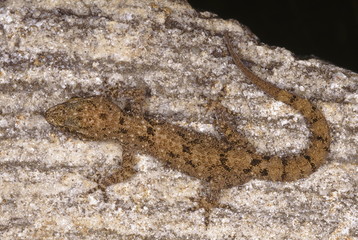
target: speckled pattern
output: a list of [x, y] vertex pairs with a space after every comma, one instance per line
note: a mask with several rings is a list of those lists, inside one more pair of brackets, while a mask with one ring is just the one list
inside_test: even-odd
[[[358, 74], [315, 58], [300, 59], [288, 50], [264, 44], [246, 27], [234, 20], [224, 20], [212, 13], [196, 11], [182, 0], [128, 1], [9, 0], [0, 2], [0, 239], [107, 239], [274, 239], [310, 240], [331, 239], [354, 239], [357, 235], [358, 187], [357, 144]], [[51, 126], [45, 119], [46, 110], [60, 103], [101, 95], [103, 101], [118, 106], [131, 121], [138, 115], [153, 126], [165, 124], [197, 136], [207, 136], [219, 144], [235, 146], [236, 151], [244, 149], [250, 157], [257, 154], [261, 162], [251, 170], [250, 181], [230, 187], [213, 188], [208, 179], [193, 177], [166, 163], [170, 157], [158, 157], [153, 153], [113, 140], [96, 140], [65, 133]], [[314, 173], [295, 181], [281, 181], [263, 180], [266, 171], [259, 172], [268, 161], [277, 159], [277, 166], [283, 166], [283, 160], [301, 156], [314, 145], [314, 127], [299, 110], [271, 96], [245, 76], [244, 70], [234, 64], [223, 37], [227, 31], [234, 50], [253, 73], [266, 82], [306, 99], [322, 112], [330, 129], [331, 145], [324, 165], [305, 163], [305, 172], [295, 169], [300, 178], [316, 168]], [[269, 177], [283, 175], [280, 167], [276, 175], [268, 171]], [[171, 146], [178, 153], [189, 148], [181, 149]], [[113, 174], [122, 179], [110, 179]]]
[[[268, 94], [298, 110], [306, 119], [312, 134], [310, 147], [297, 156], [281, 158], [274, 156], [264, 156], [257, 154], [252, 148], [237, 148], [242, 144], [231, 140], [238, 138], [234, 128], [224, 128], [230, 126], [227, 119], [221, 119], [216, 122], [226, 138], [218, 139], [207, 134], [195, 132], [174, 125], [164, 121], [161, 122], [138, 114], [133, 114], [129, 109], [127, 113], [111, 102], [102, 97], [76, 98], [50, 108], [46, 113], [46, 119], [50, 124], [68, 131], [80, 134], [87, 138], [97, 140], [115, 139], [125, 147], [125, 151], [129, 150], [136, 153], [140, 152], [151, 155], [162, 161], [168, 166], [205, 182], [211, 190], [209, 195], [202, 205], [208, 212], [210, 207], [216, 206], [220, 190], [243, 184], [253, 178], [277, 181], [292, 181], [308, 176], [324, 163], [329, 149], [330, 141], [329, 127], [321, 111], [310, 102], [264, 81], [251, 72], [241, 61], [234, 51], [227, 32], [225, 38], [229, 51], [238, 67], [243, 71], [246, 77]], [[135, 173], [134, 166], [136, 162], [132, 153], [125, 152], [123, 162], [123, 167], [115, 173], [102, 179], [99, 183], [101, 189], [127, 179]], [[228, 112], [218, 102], [217, 115], [224, 115], [220, 112]]]

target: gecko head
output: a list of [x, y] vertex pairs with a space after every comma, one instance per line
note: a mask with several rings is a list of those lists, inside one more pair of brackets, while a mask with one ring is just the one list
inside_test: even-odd
[[89, 98], [74, 98], [68, 101], [48, 109], [45, 114], [45, 117], [48, 123], [63, 130], [75, 133], [90, 139], [105, 139], [112, 138], [113, 136], [119, 121], [123, 113], [117, 105], [102, 97], [91, 97]]

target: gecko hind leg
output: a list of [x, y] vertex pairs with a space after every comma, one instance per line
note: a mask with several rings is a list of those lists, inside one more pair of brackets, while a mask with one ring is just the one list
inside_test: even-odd
[[205, 184], [202, 189], [199, 193], [199, 197], [197, 198], [191, 198], [191, 200], [197, 204], [197, 205], [188, 209], [190, 211], [196, 211], [202, 209], [204, 209], [204, 223], [206, 228], [207, 228], [210, 222], [210, 216], [214, 208], [223, 208], [228, 209], [234, 211], [230, 205], [220, 203], [221, 190], [222, 189], [209, 187]]
[[217, 129], [219, 133], [223, 135], [225, 140], [231, 145], [239, 148], [244, 149], [250, 152], [255, 152], [254, 146], [250, 143], [246, 137], [238, 132], [235, 126], [234, 119], [237, 114], [225, 107], [217, 100], [209, 102], [209, 109], [212, 109], [214, 113], [214, 121], [213, 123]]

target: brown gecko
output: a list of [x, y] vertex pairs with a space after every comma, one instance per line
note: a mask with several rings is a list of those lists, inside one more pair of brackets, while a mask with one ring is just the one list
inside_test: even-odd
[[46, 110], [46, 120], [52, 125], [67, 131], [76, 133], [90, 139], [97, 140], [116, 140], [123, 146], [123, 160], [121, 168], [112, 174], [98, 181], [98, 188], [105, 190], [107, 186], [127, 180], [136, 173], [134, 167], [137, 161], [133, 153], [143, 153], [148, 154], [163, 162], [169, 167], [201, 180], [206, 187], [204, 193], [199, 202], [199, 206], [206, 210], [205, 221], [207, 225], [210, 210], [219, 205], [218, 201], [221, 190], [244, 184], [253, 178], [274, 181], [293, 181], [308, 176], [324, 163], [330, 144], [330, 134], [327, 122], [320, 110], [307, 100], [277, 87], [261, 79], [245, 66], [235, 52], [226, 32], [224, 38], [229, 52], [235, 63], [248, 79], [269, 95], [280, 101], [285, 103], [297, 110], [304, 116], [311, 134], [309, 147], [300, 154], [288, 157], [264, 156], [257, 153], [250, 143], [235, 130], [231, 121], [226, 121], [233, 113], [219, 104], [213, 104], [220, 119], [214, 123], [223, 136], [217, 137], [204, 133], [197, 132], [137, 113], [122, 110], [115, 104], [103, 97], [75, 98]]

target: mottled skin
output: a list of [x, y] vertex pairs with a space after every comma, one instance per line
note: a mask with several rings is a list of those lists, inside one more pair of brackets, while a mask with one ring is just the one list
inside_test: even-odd
[[150, 155], [165, 163], [169, 167], [201, 180], [205, 186], [203, 198], [199, 200], [199, 206], [206, 209], [206, 225], [211, 208], [218, 206], [219, 191], [236, 186], [241, 185], [254, 178], [275, 181], [292, 181], [308, 176], [324, 163], [330, 144], [330, 137], [328, 125], [321, 111], [307, 100], [279, 88], [259, 78], [242, 63], [239, 56], [235, 53], [226, 33], [224, 37], [229, 52], [235, 63], [248, 79], [266, 93], [274, 98], [291, 106], [299, 111], [305, 118], [311, 134], [309, 147], [300, 154], [288, 157], [264, 156], [257, 153], [250, 143], [235, 131], [232, 121], [227, 120], [233, 114], [219, 103], [213, 103], [218, 119], [215, 124], [223, 135], [221, 138], [191, 130], [149, 117], [139, 113], [121, 110], [118, 106], [103, 97], [75, 98], [51, 108], [46, 112], [46, 119], [50, 124], [68, 131], [76, 133], [90, 139], [99, 140], [109, 139], [118, 141], [122, 145], [124, 154], [121, 168], [110, 176], [105, 177], [98, 182], [99, 188], [103, 190], [109, 185], [121, 182], [129, 178], [135, 173], [134, 166], [137, 160], [133, 157], [135, 153], [142, 153]]

